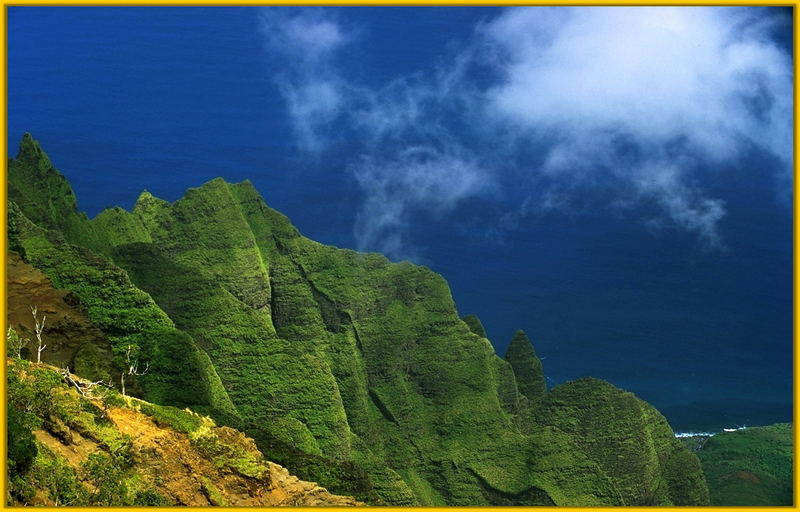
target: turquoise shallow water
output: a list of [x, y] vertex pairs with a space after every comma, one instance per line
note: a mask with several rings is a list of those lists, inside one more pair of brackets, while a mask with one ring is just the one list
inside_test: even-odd
[[[498, 237], [487, 236], [497, 219], [520, 203], [512, 184], [505, 195], [467, 201], [445, 218], [412, 216], [408, 228], [419, 262], [446, 276], [461, 314], [478, 313], [500, 354], [516, 328], [526, 329], [543, 361], [551, 386], [586, 374], [603, 378], [652, 402], [666, 413], [676, 430], [717, 429], [735, 424], [754, 425], [788, 420], [791, 412], [791, 213], [763, 169], [776, 163], [754, 151], [723, 175], [710, 168], [699, 177], [705, 190], [725, 201], [727, 213], [720, 226], [727, 247], [723, 250], [704, 249], [692, 235], [669, 229], [653, 232], [639, 221], [652, 213], [645, 206], [622, 215], [591, 197], [580, 198], [587, 206], [579, 215], [536, 214]], [[346, 168], [353, 148], [344, 143], [320, 160], [303, 158], [294, 147], [283, 103], [272, 80], [276, 65], [265, 52], [256, 10], [247, 8], [114, 8], [9, 8], [9, 145], [12, 156], [23, 131], [33, 132], [74, 186], [82, 208], [92, 216], [106, 206], [130, 207], [143, 188], [172, 201], [186, 189], [220, 175], [232, 182], [250, 178], [270, 205], [288, 215], [307, 237], [338, 246], [356, 247], [353, 228], [362, 193]], [[449, 42], [466, 36], [477, 21], [498, 12], [492, 9], [427, 9], [423, 15], [412, 9], [351, 9], [338, 12], [364, 29], [366, 41], [350, 62], [364, 81], [376, 83], [433, 66]]]

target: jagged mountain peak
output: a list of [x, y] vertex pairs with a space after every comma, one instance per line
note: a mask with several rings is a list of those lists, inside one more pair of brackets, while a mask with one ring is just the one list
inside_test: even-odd
[[546, 383], [541, 361], [536, 354], [533, 345], [524, 330], [517, 330], [512, 338], [505, 355], [505, 360], [509, 362], [513, 368], [519, 390], [524, 395], [530, 400], [538, 402], [546, 391]]
[[485, 329], [482, 323], [477, 315], [473, 314], [467, 314], [462, 319], [468, 326], [473, 333], [481, 337], [486, 338], [487, 336]]
[[40, 145], [30, 134], [26, 133], [21, 140], [17, 157], [10, 162], [8, 174], [9, 197], [17, 203], [31, 220], [46, 227], [68, 231], [80, 216], [77, 211], [77, 201], [74, 193], [66, 178], [54, 167], [49, 158]]
[[20, 142], [16, 158], [25, 161], [37, 163], [42, 162], [46, 163], [46, 168], [52, 167], [48, 156], [42, 149], [40, 143], [31, 134], [26, 132], [23, 136]]

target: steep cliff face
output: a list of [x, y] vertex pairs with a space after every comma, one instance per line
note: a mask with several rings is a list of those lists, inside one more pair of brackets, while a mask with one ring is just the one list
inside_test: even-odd
[[300, 480], [284, 468], [265, 459], [252, 440], [234, 429], [216, 426], [211, 419], [186, 410], [157, 406], [98, 387], [71, 374], [70, 381], [53, 367], [16, 360], [9, 367], [9, 406], [21, 420], [16, 426], [17, 438], [27, 435], [31, 442], [27, 456], [12, 447], [11, 456], [27, 466], [24, 471], [15, 471], [11, 487], [12, 503], [18, 505], [178, 505], [197, 506], [216, 505], [239, 506], [338, 506], [359, 504], [353, 498], [334, 495], [314, 483]]
[[[170, 204], [143, 192], [131, 213], [115, 207], [90, 220], [76, 213], [68, 225], [42, 220], [47, 214], [29, 194], [43, 192], [20, 185], [11, 188], [10, 244], [59, 288], [72, 291], [86, 307], [90, 318], [117, 348], [136, 344], [153, 370], [139, 379], [145, 398], [206, 411], [223, 423], [240, 424], [268, 456], [305, 478], [316, 480], [332, 490], [374, 503], [443, 505], [515, 504], [625, 504], [631, 497], [619, 489], [625, 479], [605, 468], [609, 460], [596, 457], [563, 426], [538, 424], [532, 402], [545, 396], [542, 369], [527, 338], [516, 340], [506, 362], [497, 356], [488, 340], [459, 318], [446, 281], [428, 269], [406, 263], [393, 264], [381, 256], [323, 246], [300, 235], [286, 217], [268, 207], [250, 183], [229, 184], [217, 178]], [[25, 138], [18, 158], [10, 163], [10, 180], [56, 181], [52, 164], [33, 163], [33, 139]], [[189, 399], [183, 367], [205, 385]], [[619, 423], [619, 437], [638, 435], [643, 423]], [[672, 434], [666, 422], [655, 427], [664, 439]], [[579, 485], [565, 485], [564, 475], [572, 475]], [[186, 359], [180, 365], [169, 360], [167, 353]], [[113, 313], [102, 297], [114, 297]], [[64, 201], [54, 198], [48, 204], [61, 205]]]

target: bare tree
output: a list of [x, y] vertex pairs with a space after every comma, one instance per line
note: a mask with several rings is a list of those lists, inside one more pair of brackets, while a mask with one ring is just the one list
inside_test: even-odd
[[46, 315], [44, 315], [40, 323], [37, 313], [38, 311], [38, 306], [30, 306], [35, 323], [35, 332], [38, 343], [37, 356], [37, 363], [41, 363], [41, 353], [47, 347], [43, 343], [41, 337], [46, 319]]
[[78, 377], [74, 377], [71, 373], [68, 365], [62, 368], [60, 372], [65, 381], [69, 384], [75, 387], [78, 392], [83, 396], [93, 398], [92, 393], [93, 388], [98, 385], [102, 385], [106, 387], [111, 387], [110, 384], [106, 384], [102, 379], [94, 382]]
[[62, 376], [69, 384], [73, 385], [76, 389], [82, 396], [86, 396], [84, 392], [81, 388], [79, 384], [72, 376], [70, 371], [69, 366], [64, 366], [60, 372]]
[[138, 370], [138, 359], [132, 359], [131, 355], [132, 349], [132, 345], [129, 344], [126, 349], [125, 356], [126, 367], [121, 374], [121, 392], [123, 396], [126, 396], [126, 390], [125, 383], [126, 375], [133, 375], [140, 376], [145, 374], [149, 368], [149, 363], [147, 363], [145, 369], [141, 371]]

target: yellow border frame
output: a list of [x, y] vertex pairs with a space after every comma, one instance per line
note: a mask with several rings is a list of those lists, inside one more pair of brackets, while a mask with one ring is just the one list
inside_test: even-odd
[[[7, 117], [8, 96], [7, 67], [8, 36], [7, 31], [8, 7], [17, 6], [253, 6], [276, 5], [301, 6], [504, 6], [538, 5], [579, 6], [631, 6], [644, 5], [667, 6], [735, 5], [740, 6], [780, 6], [793, 7], [793, 76], [794, 80], [793, 99], [793, 165], [794, 169], [793, 194], [793, 395], [794, 402], [793, 413], [793, 492], [794, 503], [792, 507], [676, 507], [677, 511], [696, 509], [705, 511], [742, 510], [785, 510], [798, 508], [798, 438], [797, 427], [800, 416], [796, 401], [800, 387], [797, 377], [798, 365], [797, 332], [798, 326], [798, 270], [797, 243], [800, 230], [797, 220], [799, 210], [797, 198], [798, 141], [798, 102], [797, 73], [798, 41], [797, 10], [800, 0], [778, 2], [745, 0], [691, 2], [687, 1], [651, 0], [644, 2], [633, 0], [618, 0], [611, 2], [576, 0], [547, 1], [543, 0], [435, 0], [350, 0], [346, 1], [320, 0], [309, 2], [246, 0], [224, 3], [219, 0], [174, 0], [165, 2], [142, 0], [40, 0], [4, 1], [0, 26], [3, 48], [0, 64], [0, 78], [2, 82], [2, 102], [0, 112], [3, 120], [0, 146], [4, 159], [0, 215], [3, 219], [0, 246], [0, 260], [2, 264], [2, 277], [0, 307], [3, 312], [7, 311], [6, 294], [7, 281], [5, 277], [7, 242], [7, 164], [8, 160]], [[3, 449], [0, 453], [0, 467], [6, 468], [6, 403], [4, 399], [0, 411], [0, 427]], [[73, 507], [69, 510], [103, 510], [114, 511], [170, 509], [175, 507]], [[558, 510], [572, 511], [591, 510], [652, 510], [652, 507], [558, 507]], [[469, 507], [469, 510], [493, 512], [516, 512], [521, 509], [539, 510], [540, 507], [498, 507]], [[454, 510], [463, 507], [380, 507], [381, 510]], [[20, 509], [6, 506], [6, 474], [0, 480], [0, 508]], [[0, 345], [5, 353], [6, 317], [4, 313], [0, 322], [2, 338]], [[0, 389], [5, 391], [6, 365], [0, 366]], [[340, 511], [341, 509], [330, 507], [305, 507], [310, 511]], [[252, 512], [253, 507], [224, 507], [229, 510]], [[59, 510], [54, 507], [45, 507], [41, 510]]]

